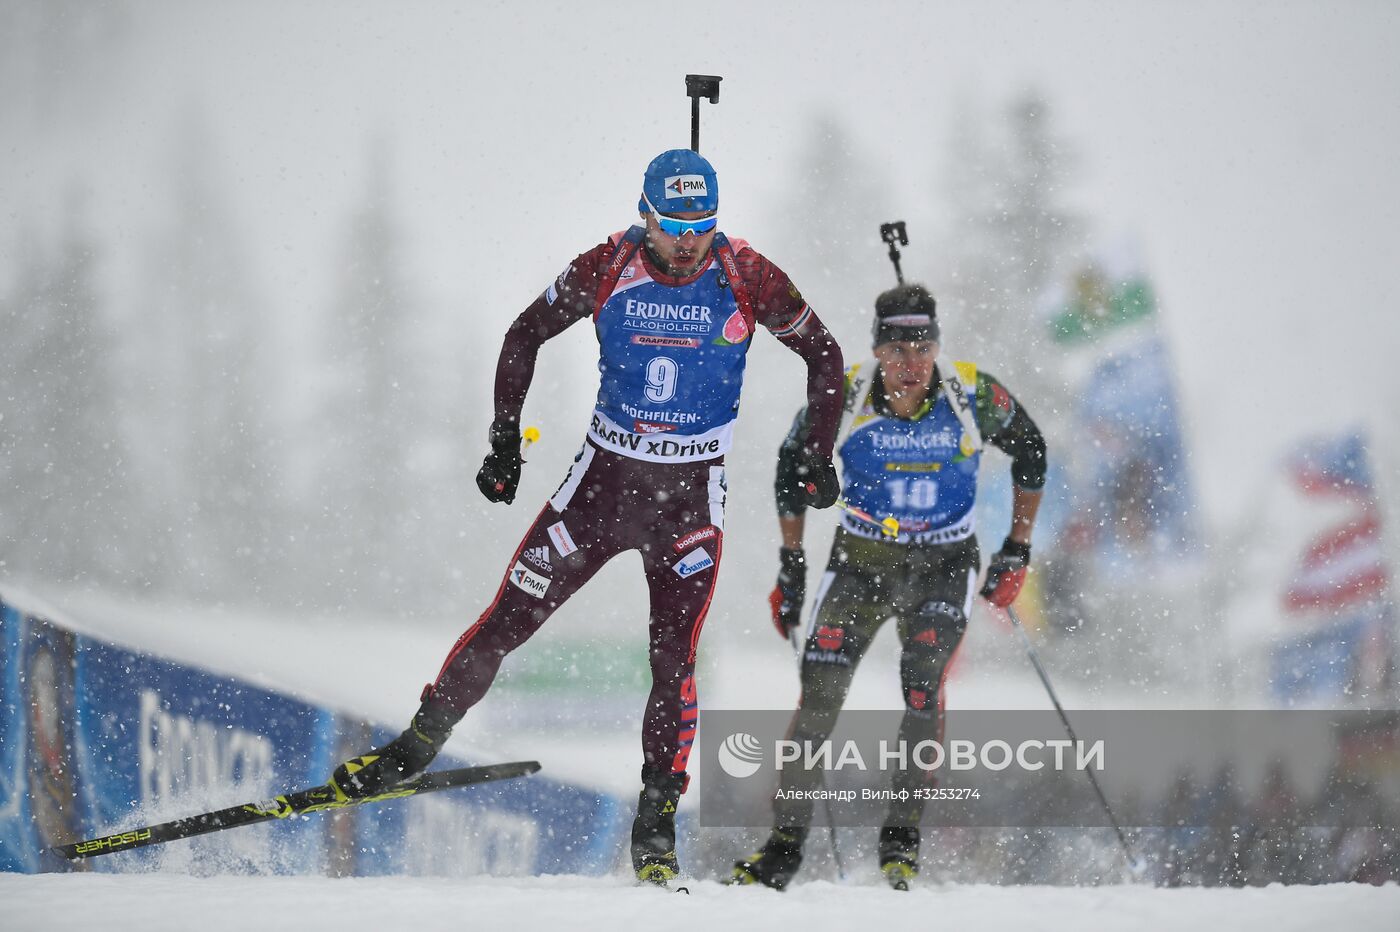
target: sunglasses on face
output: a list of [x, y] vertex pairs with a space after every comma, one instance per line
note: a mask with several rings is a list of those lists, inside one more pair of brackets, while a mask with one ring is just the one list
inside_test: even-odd
[[644, 199], [659, 227], [666, 234], [678, 238], [686, 234], [692, 234], [698, 236], [713, 230], [717, 225], [717, 214], [694, 220], [685, 220], [663, 215], [657, 209], [644, 194]]

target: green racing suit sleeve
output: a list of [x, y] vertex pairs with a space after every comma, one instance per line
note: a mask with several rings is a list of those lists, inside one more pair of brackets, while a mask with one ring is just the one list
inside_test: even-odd
[[1027, 491], [1040, 491], [1044, 486], [1047, 468], [1047, 449], [1043, 435], [1027, 411], [995, 377], [978, 369], [975, 416], [984, 440], [1007, 454], [1011, 459], [1011, 476], [1016, 486]]

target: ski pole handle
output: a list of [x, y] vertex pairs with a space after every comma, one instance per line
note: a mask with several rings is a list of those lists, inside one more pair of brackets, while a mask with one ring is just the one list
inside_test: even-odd
[[842, 498], [835, 502], [836, 507], [861, 520], [881, 529], [882, 536], [897, 537], [899, 532], [899, 521], [892, 516], [879, 520], [867, 512], [848, 503]]

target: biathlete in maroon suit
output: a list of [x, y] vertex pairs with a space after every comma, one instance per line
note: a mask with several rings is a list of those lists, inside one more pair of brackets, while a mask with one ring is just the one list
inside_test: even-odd
[[643, 722], [643, 785], [632, 835], [632, 859], [639, 878], [663, 884], [677, 873], [674, 820], [698, 717], [695, 656], [722, 555], [725, 495], [724, 458], [732, 440], [750, 339], [760, 324], [807, 361], [810, 430], [799, 470], [812, 506], [828, 507], [840, 490], [830, 456], [842, 404], [843, 363], [839, 347], [784, 273], [742, 240], [730, 240], [717, 230], [718, 185], [711, 164], [691, 150], [670, 150], [655, 158], [646, 171], [639, 209], [644, 221], [579, 255], [508, 329], [498, 362], [491, 447], [476, 481], [489, 500], [513, 502], [520, 474], [520, 414], [540, 346], [581, 319], [592, 318], [599, 343], [600, 392], [582, 450], [518, 547], [491, 604], [453, 647], [409, 728], [390, 744], [338, 767], [331, 782], [347, 797], [374, 795], [425, 768], [459, 719], [486, 693], [504, 657], [523, 643], [608, 560], [628, 549], [641, 552], [650, 596], [649, 645], [652, 687]]

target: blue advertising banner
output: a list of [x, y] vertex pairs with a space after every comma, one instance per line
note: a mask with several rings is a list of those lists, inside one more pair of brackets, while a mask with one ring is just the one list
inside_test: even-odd
[[[27, 872], [82, 869], [109, 871], [145, 870], [167, 864], [197, 870], [364, 875], [404, 873], [467, 876], [476, 874], [597, 873], [612, 869], [621, 849], [624, 826], [617, 799], [537, 776], [403, 801], [239, 829], [72, 864], [47, 852], [52, 845], [255, 800], [322, 782], [337, 762], [393, 736], [386, 730], [223, 676], [124, 649], [73, 632], [0, 603], [0, 870]], [[437, 766], [452, 767], [482, 763], [443, 756]]]

